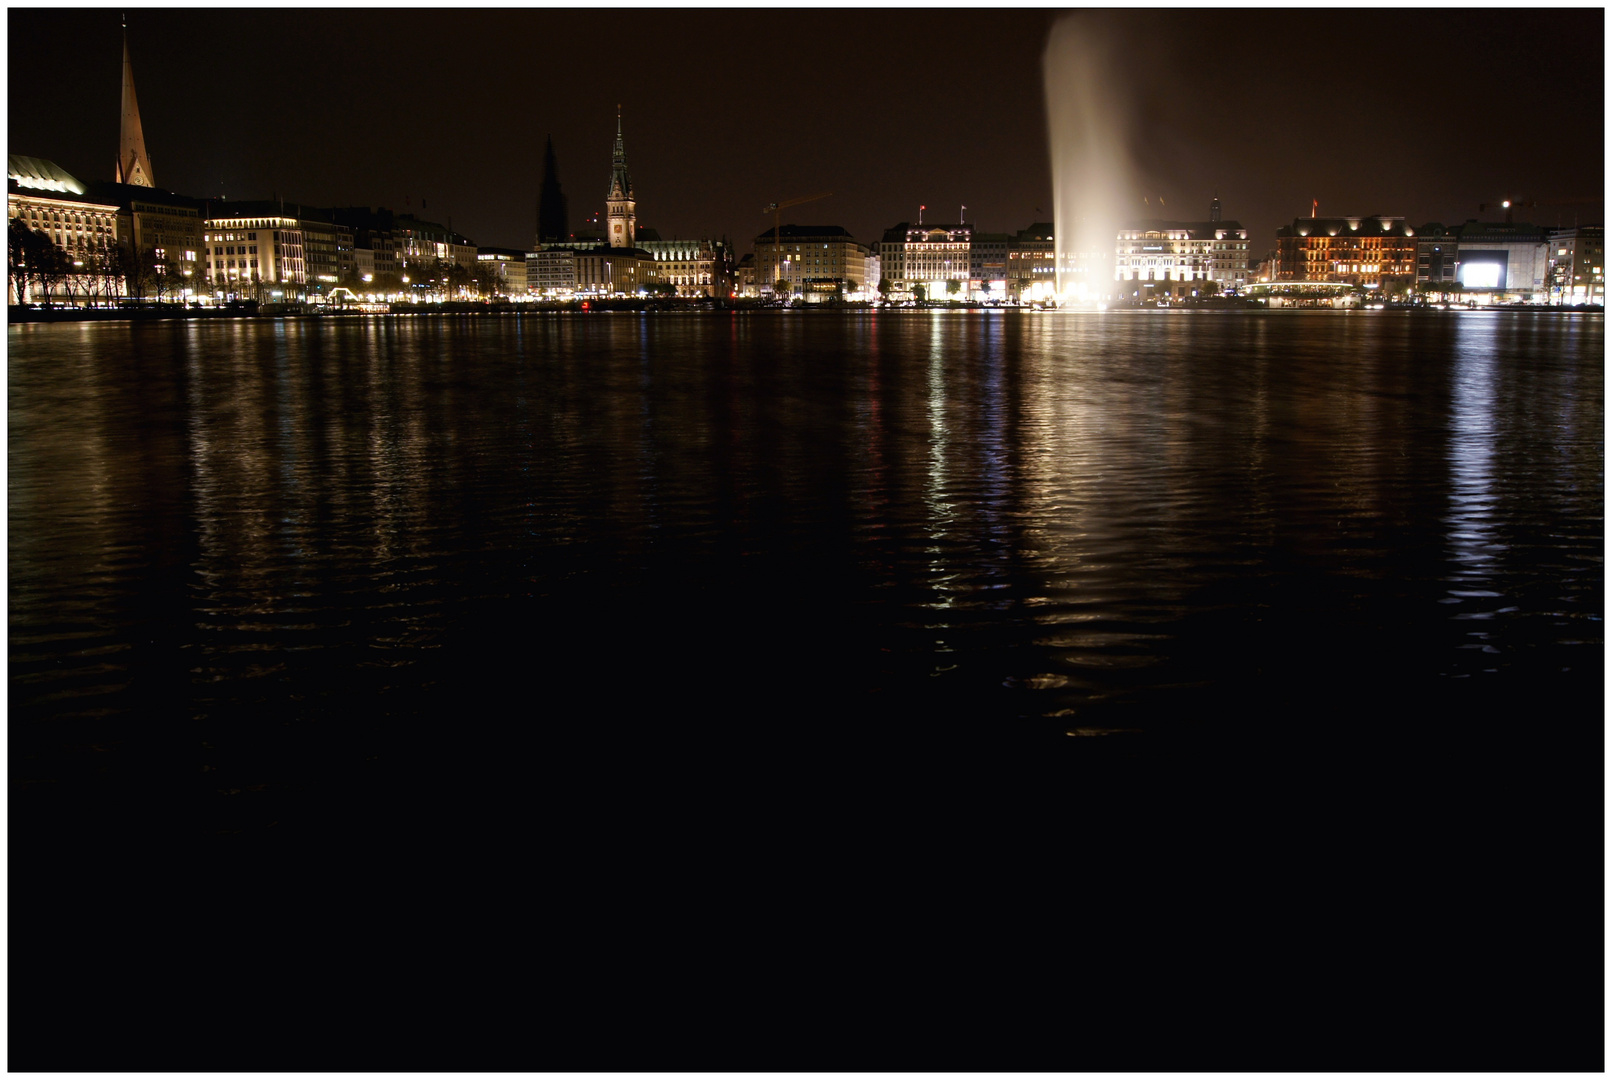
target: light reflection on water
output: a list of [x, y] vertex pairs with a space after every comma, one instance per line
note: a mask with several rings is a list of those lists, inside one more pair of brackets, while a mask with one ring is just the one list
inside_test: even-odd
[[[1599, 670], [1602, 322], [1577, 316], [1112, 313], [1105, 315], [762, 316], [355, 320], [13, 327], [10, 332], [12, 712], [32, 780], [92, 783], [137, 748], [151, 742], [153, 717], [192, 727], [223, 790], [302, 789], [374, 760], [455, 760], [469, 748], [512, 737], [583, 746], [610, 722], [657, 746], [668, 710], [690, 707], [702, 718], [681, 740], [763, 739], [788, 725], [824, 746], [944, 738], [969, 743], [1121, 730], [1166, 735], [1258, 725], [1276, 714], [1328, 715], [1333, 697], [1396, 681], [1482, 675], [1534, 685], [1549, 672]], [[587, 709], [562, 706], [581, 687]]]

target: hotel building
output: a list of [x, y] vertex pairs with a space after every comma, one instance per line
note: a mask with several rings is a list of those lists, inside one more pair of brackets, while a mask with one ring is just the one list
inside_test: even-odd
[[1218, 200], [1209, 221], [1192, 222], [1149, 219], [1125, 223], [1117, 234], [1114, 258], [1114, 276], [1121, 299], [1142, 299], [1163, 294], [1183, 296], [1205, 291], [1211, 282], [1219, 292], [1238, 292], [1248, 283], [1248, 232], [1238, 222], [1217, 219]]
[[971, 250], [973, 227], [967, 223], [924, 225], [916, 226], [904, 221], [886, 230], [877, 247], [884, 276], [891, 284], [891, 300], [916, 298], [919, 288], [930, 301], [968, 297], [972, 268]]
[[1378, 215], [1365, 217], [1300, 218], [1277, 232], [1276, 282], [1345, 284], [1371, 291], [1407, 292], [1417, 279], [1418, 243], [1414, 230], [1406, 225], [1403, 217]]

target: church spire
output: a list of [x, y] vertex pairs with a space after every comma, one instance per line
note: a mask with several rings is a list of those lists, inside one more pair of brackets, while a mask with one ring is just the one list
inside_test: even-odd
[[120, 149], [114, 178], [117, 182], [146, 187], [155, 187], [150, 162], [146, 151], [136, 97], [126, 31], [126, 16], [124, 22]]
[[538, 209], [538, 243], [567, 240], [569, 234], [567, 203], [559, 185], [555, 152], [554, 152], [551, 135], [547, 140], [544, 153], [543, 175], [539, 192]]

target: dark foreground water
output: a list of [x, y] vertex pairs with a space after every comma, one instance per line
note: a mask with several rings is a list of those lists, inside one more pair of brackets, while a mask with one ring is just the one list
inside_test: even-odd
[[[1603, 320], [1569, 313], [1146, 313], [1088, 315], [612, 316], [16, 326], [8, 331], [11, 890], [65, 861], [107, 890], [173, 888], [164, 905], [252, 913], [184, 933], [198, 988], [269, 977], [236, 950], [307, 918], [406, 957], [494, 951], [537, 998], [508, 1003], [528, 1020], [564, 999], [607, 1034], [581, 1037], [569, 1012], [512, 1068], [1018, 1068], [1012, 1053], [1057, 1029], [1071, 1050], [1037, 1068], [1598, 1068], [1600, 998], [1542, 999], [1539, 983], [1598, 981], [1600, 947], [1567, 944], [1599, 908], [1603, 659]], [[1258, 963], [1252, 1009], [1293, 1009], [1296, 992], [1337, 994], [1255, 1032], [1221, 1024], [1119, 1050], [1020, 1011], [1031, 1032], [961, 1041], [942, 1011], [891, 1044], [878, 1007], [842, 1004], [882, 977], [864, 966], [918, 934], [900, 980], [973, 972], [954, 996], [1072, 973], [1113, 919], [1163, 910], [1128, 965], [1155, 997], [1102, 982], [1109, 1004], [1162, 1017], [1161, 992], [1212, 1008], [1219, 982]], [[676, 1006], [711, 969], [726, 927], [747, 959], [717, 976], [730, 995], [827, 978], [838, 1012], [802, 1040], [781, 1003], [648, 1039], [623, 1034]], [[474, 1057], [401, 1057], [390, 1040], [376, 1058], [268, 1057], [275, 1067], [479, 1067]], [[188, 868], [153, 880], [97, 867], [104, 851]], [[810, 957], [870, 936], [885, 943], [812, 976]], [[1005, 937], [1048, 902], [1027, 953]], [[350, 981], [404, 978], [369, 953]], [[174, 1060], [179, 1067], [247, 1067], [226, 1057]], [[301, 959], [297, 979], [323, 982], [320, 962]], [[1063, 997], [1031, 995], [1058, 1017]]]

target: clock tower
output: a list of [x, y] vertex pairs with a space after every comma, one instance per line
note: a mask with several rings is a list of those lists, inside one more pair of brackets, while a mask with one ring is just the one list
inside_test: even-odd
[[607, 232], [609, 247], [635, 247], [636, 207], [631, 181], [627, 169], [621, 123], [620, 107], [618, 104], [618, 128], [614, 146], [612, 171], [609, 190], [607, 196]]

